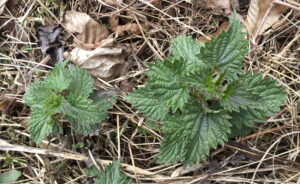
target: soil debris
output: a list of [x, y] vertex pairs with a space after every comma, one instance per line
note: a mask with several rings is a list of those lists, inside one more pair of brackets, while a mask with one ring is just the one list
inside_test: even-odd
[[43, 54], [49, 54], [51, 58], [51, 65], [54, 65], [63, 61], [64, 60], [63, 53], [63, 46], [65, 42], [61, 39], [60, 35], [61, 29], [59, 25], [51, 25], [47, 26], [42, 26], [37, 29], [38, 33], [41, 44], [41, 49]]

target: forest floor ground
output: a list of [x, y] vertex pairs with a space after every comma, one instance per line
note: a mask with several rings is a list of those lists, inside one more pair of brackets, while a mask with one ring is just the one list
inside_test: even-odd
[[[207, 161], [185, 168], [179, 163], [175, 165], [167, 164], [160, 164], [155, 161], [163, 135], [159, 127], [160, 123], [149, 123], [146, 118], [140, 114], [119, 96], [118, 102], [109, 111], [109, 115], [95, 135], [83, 136], [69, 128], [63, 134], [50, 136], [39, 145], [34, 145], [27, 130], [30, 108], [24, 104], [22, 97], [26, 88], [36, 78], [42, 78], [50, 68], [51, 58], [42, 52], [41, 41], [38, 32], [40, 26], [57, 25], [61, 27], [60, 35], [52, 44], [62, 44], [65, 52], [69, 52], [79, 45], [75, 43], [76, 35], [66, 31], [63, 17], [65, 12], [71, 10], [85, 13], [104, 26], [116, 45], [122, 46], [126, 52], [125, 62], [110, 70], [111, 75], [105, 80], [98, 78], [95, 83], [97, 88], [121, 91], [123, 95], [134, 87], [143, 85], [145, 78], [146, 62], [155, 62], [155, 58], [163, 58], [168, 55], [171, 41], [179, 35], [189, 35], [201, 42], [205, 42], [228, 26], [228, 15], [232, 9], [204, 9], [201, 5], [201, 0], [197, 6], [185, 1], [153, 0], [149, 1], [145, 0], [136, 1], [84, 0], [61, 1], [57, 0], [11, 0], [0, 14], [0, 99], [0, 173], [15, 169], [21, 171], [22, 175], [17, 183], [92, 183], [91, 177], [85, 175], [83, 170], [96, 163], [101, 171], [113, 160], [119, 159], [122, 164], [122, 171], [136, 183], [159, 183], [163, 184], [210, 183], [296, 183], [300, 177], [300, 124], [299, 119], [300, 59], [300, 17], [299, 10], [288, 7], [278, 17], [275, 23], [257, 34], [248, 32], [249, 46], [250, 50], [245, 60], [244, 71], [262, 72], [264, 76], [269, 76], [285, 86], [288, 93], [285, 104], [280, 111], [263, 123], [255, 123], [255, 127], [250, 134], [232, 139], [223, 147], [212, 150]], [[87, 44], [82, 47], [94, 46], [98, 33], [94, 30], [84, 30], [84, 38], [79, 38]], [[245, 4], [235, 5], [238, 15], [246, 21], [250, 1], [238, 1]], [[300, 2], [289, 0], [284, 2], [299, 8]], [[3, 150], [7, 144], [11, 145], [8, 152]]]

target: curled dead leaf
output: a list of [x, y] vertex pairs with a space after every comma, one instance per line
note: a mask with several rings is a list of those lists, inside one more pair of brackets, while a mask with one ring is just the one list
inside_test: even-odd
[[7, 0], [0, 0], [0, 14], [2, 14], [4, 10]]
[[130, 35], [135, 34], [141, 34], [142, 32], [141, 28], [142, 29], [147, 30], [149, 26], [147, 23], [144, 23], [139, 25], [136, 23], [128, 23], [124, 25], [119, 25], [119, 17], [118, 15], [114, 15], [109, 19], [110, 29], [113, 30], [116, 34], [116, 35], [120, 36], [124, 36], [126, 33]]
[[[114, 46], [114, 39], [110, 37], [108, 32], [106, 28], [102, 25], [94, 20], [88, 15], [84, 13], [72, 11], [66, 12], [64, 25], [68, 31], [74, 33], [78, 33], [77, 38], [78, 40], [77, 47], [72, 50], [67, 56], [70, 61], [84, 69], [86, 69], [88, 73], [96, 77], [106, 80], [110, 80], [115, 78], [119, 76], [124, 73], [127, 67], [127, 63], [124, 61], [127, 55], [123, 48], [119, 46]], [[119, 19], [118, 16], [113, 16], [110, 23], [112, 27], [118, 29], [118, 33], [121, 34], [126, 31], [131, 31], [131, 33], [135, 33], [138, 31], [136, 29], [129, 25], [123, 29], [117, 28]]]
[[128, 80], [124, 80], [120, 83], [120, 87], [121, 91], [128, 93], [126, 92], [132, 92], [134, 87], [138, 84], [137, 83], [133, 81], [131, 81], [127, 79]]
[[79, 48], [74, 48], [69, 55], [69, 57], [70, 61], [84, 69], [85, 69], [93, 76], [101, 78], [105, 80], [110, 80], [122, 74], [126, 68], [125, 57], [126, 59], [126, 52], [125, 54], [123, 48], [119, 47], [100, 47], [90, 51]]
[[120, 36], [122, 36], [126, 33], [129, 33], [130, 35], [135, 34], [141, 34], [142, 32], [141, 28], [140, 27], [144, 28], [145, 29], [149, 28], [147, 24], [142, 24], [139, 26], [138, 24], [134, 23], [127, 23], [129, 24], [121, 25], [117, 26], [115, 29], [115, 33]]
[[90, 17], [90, 16], [85, 13], [74, 11], [67, 11], [64, 17], [65, 21], [64, 22], [65, 27], [69, 32], [74, 33], [78, 33], [77, 38], [77, 42], [79, 42], [78, 46], [83, 48], [86, 46], [83, 44], [89, 44], [89, 48], [92, 45], [94, 45], [94, 48], [99, 46], [98, 45], [102, 40], [107, 38], [109, 34], [108, 30], [101, 24], [96, 21]]
[[3, 98], [5, 99], [0, 100], [0, 112], [2, 112], [4, 114], [8, 114], [9, 111], [11, 107], [16, 100], [15, 99]]
[[284, 13], [287, 9], [286, 7], [276, 4], [273, 3], [273, 0], [252, 0], [249, 7], [246, 21], [249, 32], [251, 34], [255, 37], [262, 34], [275, 23], [280, 19], [282, 13]]

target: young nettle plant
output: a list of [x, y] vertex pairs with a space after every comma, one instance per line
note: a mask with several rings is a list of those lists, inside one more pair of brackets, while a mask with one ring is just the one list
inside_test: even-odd
[[198, 43], [190, 37], [182, 36], [173, 41], [171, 47], [171, 56], [159, 61], [155, 64], [148, 64], [149, 69], [146, 73], [148, 78], [144, 87], [137, 89], [124, 98], [133, 104], [139, 111], [152, 118], [162, 121], [164, 126], [163, 129], [165, 136], [161, 146], [158, 161], [163, 162], [173, 162], [182, 161], [185, 166], [205, 160], [209, 153], [210, 148], [215, 148], [219, 145], [223, 145], [228, 138], [246, 132], [253, 127], [253, 122], [263, 122], [267, 117], [280, 110], [280, 106], [283, 104], [286, 94], [283, 87], [276, 85], [276, 81], [269, 78], [263, 78], [261, 74], [256, 74], [252, 75], [251, 71], [244, 73], [241, 69], [243, 65], [242, 62], [248, 52], [247, 47], [247, 42], [244, 38], [245, 34], [241, 32], [242, 28], [234, 15], [230, 19], [230, 26], [227, 32], [220, 33], [218, 37], [203, 45]]
[[113, 161], [110, 165], [106, 167], [104, 173], [99, 173], [99, 172], [95, 166], [93, 166], [87, 169], [84, 169], [84, 171], [86, 175], [96, 177], [93, 180], [95, 184], [131, 184], [131, 179], [130, 179], [121, 173], [120, 168], [121, 165], [119, 161]]
[[61, 132], [61, 124], [60, 120], [64, 119], [69, 121], [72, 125], [74, 129], [83, 134], [87, 134], [93, 131], [97, 123], [99, 123], [106, 117], [108, 108], [110, 108], [113, 102], [113, 97], [107, 97], [99, 99], [91, 99], [93, 91], [93, 79], [82, 69], [73, 65], [68, 65], [67, 60], [55, 66], [43, 81], [36, 81], [28, 87], [24, 96], [25, 103], [31, 107], [31, 113], [28, 128], [32, 139], [37, 143], [41, 142], [43, 138], [53, 132]]

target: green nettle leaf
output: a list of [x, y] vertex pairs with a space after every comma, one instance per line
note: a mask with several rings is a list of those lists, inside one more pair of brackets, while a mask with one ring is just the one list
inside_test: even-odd
[[23, 173], [17, 170], [11, 170], [0, 174], [0, 183], [10, 183], [15, 182], [19, 179], [22, 174]]
[[238, 74], [242, 72], [241, 68], [243, 65], [241, 62], [244, 58], [248, 51], [246, 45], [247, 47], [247, 41], [243, 39], [246, 33], [241, 33], [242, 28], [239, 23], [238, 19], [232, 17], [230, 20], [230, 26], [227, 32], [223, 31], [219, 34], [217, 38], [213, 38], [211, 42], [206, 43], [205, 46], [200, 49], [199, 59], [208, 65], [212, 67], [212, 69], [222, 72], [226, 72], [226, 77], [228, 80], [232, 80], [232, 78], [236, 78]]
[[95, 124], [99, 123], [101, 121], [106, 117], [107, 113], [107, 109], [110, 108], [111, 104], [108, 99], [103, 100], [99, 100], [95, 102], [88, 98], [77, 93], [71, 93], [67, 98], [67, 99], [61, 107], [63, 112], [65, 113], [65, 118], [70, 121], [76, 130], [86, 135], [94, 130]]
[[86, 135], [95, 129], [96, 124], [101, 122], [107, 116], [107, 111], [111, 106], [113, 102], [112, 98], [107, 98], [107, 97], [95, 100], [90, 99], [93, 89], [93, 82], [91, 77], [81, 68], [71, 65], [67, 66], [68, 62], [64, 62], [55, 66], [45, 79], [44, 81], [38, 81], [30, 85], [26, 91], [24, 98], [25, 103], [31, 107], [31, 114], [28, 127], [29, 132], [32, 138], [36, 143], [40, 143], [43, 138], [54, 132], [60, 131], [61, 127], [59, 121], [62, 117], [69, 121], [73, 125], [74, 129]]
[[140, 88], [134, 91], [124, 98], [133, 104], [133, 106], [137, 107], [140, 111], [146, 115], [155, 119], [161, 120], [164, 119], [168, 112], [168, 108], [165, 104], [164, 102], [159, 100], [159, 97], [155, 91], [150, 88], [146, 87], [144, 88]]
[[68, 63], [67, 62], [63, 62], [55, 66], [52, 71], [51, 71], [43, 82], [44, 86], [57, 92], [61, 92], [66, 89], [67, 89], [70, 84], [71, 80], [67, 73], [65, 72], [65, 68]]
[[200, 48], [203, 47], [203, 44], [199, 43], [195, 40], [190, 37], [185, 36], [181, 36], [179, 37], [173, 41], [170, 49], [173, 56], [178, 60], [183, 60], [185, 61], [187, 65], [185, 70], [188, 72], [192, 72], [198, 67], [205, 67], [205, 63], [198, 58], [197, 55], [201, 54], [200, 53]]
[[141, 112], [150, 117], [162, 121], [164, 126], [163, 131], [165, 135], [157, 160], [166, 163], [174, 163], [181, 161], [186, 166], [205, 160], [209, 154], [210, 148], [215, 148], [219, 145], [224, 145], [228, 138], [249, 133], [253, 128], [254, 122], [264, 122], [268, 116], [272, 116], [274, 112], [279, 111], [284, 101], [286, 94], [283, 87], [277, 85], [275, 81], [269, 78], [263, 78], [261, 74], [257, 74], [253, 75], [249, 72], [244, 73], [242, 70], [243, 65], [242, 61], [247, 53], [247, 42], [244, 38], [245, 34], [241, 32], [242, 28], [234, 15], [230, 19], [230, 26], [227, 32], [220, 33], [219, 36], [203, 46], [197, 43], [192, 38], [184, 36], [178, 38], [173, 41], [171, 48], [171, 56], [154, 64], [149, 64], [149, 71], [145, 72], [148, 78], [144, 87], [136, 89], [125, 98], [128, 101]]
[[180, 115], [178, 114], [170, 115], [168, 119], [164, 121], [164, 129], [166, 136], [163, 143], [161, 147], [160, 154], [158, 160], [162, 162], [173, 162], [178, 160], [182, 160], [185, 165], [190, 165], [201, 160], [205, 160], [209, 152], [209, 147], [216, 148], [218, 144], [224, 145], [224, 141], [227, 141], [227, 136], [230, 132], [230, 127], [231, 125], [228, 120], [230, 117], [227, 113], [223, 112], [218, 112], [206, 113], [204, 109], [202, 109], [200, 104], [196, 101], [185, 109]]
[[94, 179], [95, 184], [130, 184], [131, 182], [131, 180], [121, 174], [120, 169], [120, 162], [118, 161], [114, 161], [113, 163], [106, 167], [105, 171], [102, 175], [101, 173], [97, 179]]
[[24, 95], [24, 100], [26, 104], [32, 107], [43, 108], [44, 104], [43, 106], [44, 103], [41, 103], [45, 101], [45, 97], [48, 97], [52, 92], [52, 90], [48, 88], [43, 87], [43, 83], [42, 85], [41, 81], [36, 81], [36, 82], [30, 85], [27, 89], [25, 94]]
[[229, 113], [232, 118], [231, 122], [235, 127], [242, 131], [235, 131], [237, 132], [232, 134], [236, 136], [241, 135], [245, 134], [247, 127], [253, 127], [253, 121], [260, 122], [264, 122], [266, 117], [271, 116], [276, 112], [280, 110], [279, 106], [280, 107], [285, 99], [284, 86], [277, 86], [273, 80], [269, 78], [262, 79], [262, 75], [260, 74], [253, 75], [249, 72], [241, 76], [239, 82], [248, 84], [248, 90], [257, 95], [253, 98], [253, 102], [257, 102], [254, 104], [245, 106], [245, 108], [240, 110], [239, 112], [235, 111]]
[[92, 166], [88, 168], [83, 169], [84, 174], [91, 177], [96, 177], [100, 175], [100, 173], [95, 165]]
[[185, 80], [185, 76], [187, 75], [186, 68], [186, 63], [181, 60], [176, 60], [173, 58], [169, 58], [164, 61], [166, 62], [161, 62], [155, 65], [153, 64], [149, 64], [150, 70], [146, 74], [149, 78], [149, 83], [147, 83], [145, 88], [140, 88], [136, 90], [132, 93], [128, 95], [125, 99], [132, 102], [134, 106], [138, 107], [142, 112], [151, 117], [162, 120], [165, 116], [169, 109], [173, 112], [184, 107], [184, 104], [188, 102], [189, 95], [189, 91], [188, 84]]
[[230, 111], [237, 111], [241, 108], [245, 108], [248, 106], [256, 106], [259, 101], [259, 94], [256, 93], [250, 88], [249, 87], [245, 81], [244, 81], [238, 80], [240, 81], [235, 81], [226, 86], [226, 90], [225, 90], [221, 99], [220, 100], [221, 105], [226, 109]]
[[44, 137], [45, 137], [52, 133], [55, 127], [56, 125], [57, 127], [57, 121], [53, 118], [51, 116], [47, 116], [43, 109], [32, 109], [32, 110], [29, 122], [28, 129], [31, 137], [36, 143], [40, 143]]
[[86, 72], [82, 69], [73, 65], [69, 65], [68, 71], [71, 81], [68, 89], [72, 92], [77, 93], [79, 93], [84, 96], [89, 97], [93, 90], [93, 81], [91, 77], [89, 76], [87, 72]]

